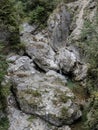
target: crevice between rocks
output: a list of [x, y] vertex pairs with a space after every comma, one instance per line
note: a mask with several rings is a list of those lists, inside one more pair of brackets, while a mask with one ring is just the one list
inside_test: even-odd
[[42, 69], [42, 68], [37, 65], [35, 61], [33, 61], [34, 65], [35, 65], [35, 69], [39, 71], [39, 72], [46, 73], [46, 71]]
[[16, 104], [16, 105], [19, 111], [20, 110], [21, 112], [21, 108], [19, 103], [17, 99], [16, 92], [14, 92], [18, 90], [15, 90], [15, 87], [14, 89], [12, 85], [10, 90], [15, 100]]

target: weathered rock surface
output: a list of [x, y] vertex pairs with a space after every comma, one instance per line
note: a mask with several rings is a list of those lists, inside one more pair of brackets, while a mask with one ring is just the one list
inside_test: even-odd
[[[21, 39], [23, 41], [26, 43], [26, 51], [27, 55], [29, 55], [32, 59], [35, 64], [42, 70], [46, 72], [50, 70], [61, 71], [62, 71], [66, 74], [70, 73], [70, 71], [73, 75], [75, 80], [79, 81], [80, 80], [84, 79], [86, 76], [87, 70], [87, 66], [83, 63], [81, 64], [79, 56], [79, 52], [75, 49], [72, 46], [59, 48], [59, 50], [55, 53], [52, 48], [48, 45], [46, 41], [48, 41], [47, 36], [45, 37], [45, 30], [44, 32], [43, 30], [44, 34], [39, 32], [35, 35], [31, 35], [30, 33], [23, 33], [23, 35]], [[37, 36], [39, 36], [39, 40], [40, 39], [39, 41]], [[36, 39], [37, 37], [37, 40], [35, 41], [34, 39]], [[25, 28], [24, 30], [26, 30]], [[85, 69], [85, 73], [84, 71]], [[33, 37], [33, 40], [32, 38]], [[44, 40], [41, 40], [42, 39]]]
[[54, 55], [55, 55], [54, 51], [50, 48], [51, 47], [46, 44], [47, 43], [40, 42], [36, 42], [32, 44], [30, 44], [30, 45], [26, 47], [26, 53], [31, 57], [32, 57], [33, 60], [39, 67], [40, 68], [45, 71], [48, 72], [46, 71], [53, 70], [58, 70], [59, 68], [57, 64], [55, 62]]
[[56, 72], [51, 70], [45, 74], [46, 73], [41, 73], [34, 69], [34, 68], [30, 62], [30, 60], [28, 57], [24, 56], [15, 61], [14, 64], [10, 65], [10, 67], [8, 71], [10, 77], [11, 74], [13, 74], [12, 78], [11, 76], [13, 87], [13, 92], [16, 96], [17, 102], [19, 103], [20, 109], [24, 112], [29, 114], [33, 114], [38, 116], [56, 126], [61, 126], [64, 124], [70, 124], [76, 120], [80, 117], [81, 117], [81, 112], [79, 109], [78, 105], [74, 103], [74, 96], [70, 89], [68, 88], [67, 88], [66, 84], [67, 82], [65, 77], [61, 75]]
[[43, 120], [42, 120], [39, 118], [33, 115], [28, 115], [19, 110], [16, 106], [14, 97], [12, 95], [9, 97], [8, 104], [8, 110], [9, 112], [8, 117], [10, 122], [10, 126], [8, 130], [51, 130], [49, 129], [54, 130], [54, 129], [59, 130], [72, 130], [68, 127], [70, 126], [65, 126], [58, 128], [49, 124]]
[[67, 38], [69, 34], [70, 17], [70, 15], [65, 6], [64, 3], [60, 4], [56, 10], [55, 9], [52, 15], [50, 15], [48, 22], [48, 26], [49, 38], [49, 42], [52, 48], [56, 51], [60, 49], [61, 48], [65, 47]]
[[96, 0], [82, 0], [84, 1], [79, 0], [78, 1], [67, 4], [67, 6], [71, 13], [73, 17], [72, 20], [70, 27], [71, 33], [69, 37], [69, 40], [71, 40], [75, 42], [79, 40], [81, 37], [81, 32], [84, 26], [86, 20], [93, 22], [91, 21], [95, 22], [94, 21], [95, 18], [94, 18], [97, 12], [97, 4]]
[[59, 64], [61, 70], [66, 74], [67, 74], [72, 71], [73, 71], [73, 69], [75, 65], [75, 64], [77, 61], [76, 55], [72, 52], [68, 50], [65, 48], [59, 50], [57, 55], [56, 56], [57, 63]]

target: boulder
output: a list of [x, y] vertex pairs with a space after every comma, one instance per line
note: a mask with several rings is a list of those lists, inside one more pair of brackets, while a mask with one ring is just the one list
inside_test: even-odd
[[76, 55], [71, 51], [65, 48], [61, 49], [60, 49], [57, 54], [56, 56], [56, 60], [59, 65], [60, 69], [64, 72], [63, 73], [67, 74], [73, 71], [73, 69], [77, 60]]
[[10, 124], [10, 128], [9, 126], [8, 130], [51, 130], [49, 129], [54, 130], [54, 129], [59, 130], [70, 130], [72, 129], [68, 126], [64, 126], [59, 128], [51, 125], [52, 124], [49, 124], [43, 120], [38, 117], [37, 117], [33, 115], [29, 115], [25, 113], [24, 113], [18, 109], [16, 108], [14, 104], [15, 104], [15, 100], [13, 96], [10, 96], [9, 100], [10, 102], [8, 108], [8, 116]]
[[[22, 56], [17, 59], [13, 62], [12, 63], [13, 59], [13, 55], [11, 58], [10, 56], [7, 60], [9, 63], [9, 67], [7, 71], [8, 71], [8, 75], [16, 74], [17, 75], [23, 76], [27, 76], [31, 74], [35, 73], [36, 70], [34, 69], [34, 65], [32, 61], [29, 57], [25, 56]], [[14, 58], [18, 56], [17, 55], [15, 56], [14, 57]]]
[[45, 71], [46, 72], [50, 70], [58, 70], [59, 68], [57, 64], [55, 62], [55, 57], [54, 59], [55, 54], [53, 50], [52, 50], [50, 46], [45, 43], [41, 42], [36, 42], [32, 44], [26, 46], [26, 53], [32, 58], [39, 68]]
[[[65, 124], [70, 124], [82, 116], [81, 112], [77, 104], [74, 103], [74, 95], [71, 91], [67, 86], [67, 81], [65, 77], [58, 73], [52, 70], [51, 70], [46, 73], [42, 73], [36, 70], [30, 61], [30, 59], [25, 56], [23, 56], [15, 61], [15, 63], [11, 64], [10, 65], [10, 69], [8, 70], [10, 77], [12, 73], [11, 81], [13, 86], [12, 89], [20, 108], [24, 113], [33, 114], [39, 117], [56, 126], [61, 126]], [[33, 74], [32, 72], [33, 70]]]

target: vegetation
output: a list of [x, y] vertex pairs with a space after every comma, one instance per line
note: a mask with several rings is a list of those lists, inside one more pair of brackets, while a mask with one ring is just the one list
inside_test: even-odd
[[98, 33], [97, 28], [98, 24], [98, 20], [97, 19], [95, 23], [93, 23], [88, 20], [86, 20], [85, 23], [85, 25], [82, 31], [81, 38], [82, 46], [81, 44], [82, 48], [82, 53], [86, 60], [89, 64], [88, 77], [88, 83], [90, 86], [87, 87], [90, 88], [91, 88], [91, 85], [92, 85], [92, 89], [96, 89], [97, 88], [96, 84], [97, 86], [98, 78], [98, 61], [97, 63], [98, 59]]
[[6, 117], [2, 117], [4, 118], [0, 119], [0, 130], [8, 130], [9, 124], [8, 118]]
[[[19, 15], [18, 19], [21, 19], [21, 18], [25, 20], [28, 20], [32, 25], [32, 23], [38, 25], [38, 27], [42, 27], [40, 28], [46, 27], [47, 23], [47, 20], [50, 14], [56, 7], [59, 2], [61, 2], [61, 0], [18, 0], [14, 0], [15, 6], [15, 7], [18, 11], [18, 17]], [[66, 3], [71, 2], [76, 0], [69, 0], [71, 1], [67, 0], [62, 0], [62, 1]], [[20, 21], [22, 20], [18, 20]]]
[[24, 90], [24, 92], [27, 92], [25, 93], [30, 94], [35, 97], [41, 97], [41, 95], [40, 91], [31, 89], [27, 89], [29, 90]]
[[[18, 7], [20, 10], [22, 9], [21, 13], [19, 10], [19, 14], [21, 17], [21, 14], [23, 18], [23, 15], [26, 20], [28, 18], [29, 21], [32, 25], [32, 23], [38, 25], [40, 27], [45, 27], [47, 23], [48, 22], [46, 22], [50, 14], [56, 6], [58, 2], [58, 0], [52, 0], [54, 1], [48, 0], [33, 0], [35, 1], [29, 0], [30, 1], [26, 0], [18, 0], [17, 4], [19, 5]], [[21, 6], [21, 9], [20, 8]]]
[[1, 0], [0, 3], [0, 32], [2, 32], [2, 31], [8, 34], [5, 35], [8, 35], [8, 39], [5, 40], [8, 40], [10, 44], [15, 44], [19, 43], [20, 39], [19, 41], [19, 30], [15, 14], [15, 10], [16, 11], [13, 7], [13, 3], [9, 0]]
[[61, 117], [64, 118], [66, 117], [64, 116], [68, 117], [68, 108], [64, 107], [62, 107], [61, 112]]
[[93, 23], [88, 20], [86, 20], [84, 24], [84, 29], [83, 27], [80, 41], [81, 49], [82, 54], [87, 62], [89, 63], [89, 67], [87, 81], [87, 87], [88, 91], [91, 96], [90, 101], [89, 100], [90, 104], [89, 103], [88, 108], [91, 108], [87, 111], [89, 111], [87, 115], [87, 120], [86, 125], [87, 129], [92, 130], [98, 129], [98, 117], [97, 119], [98, 115], [98, 15], [96, 15], [96, 21], [93, 21]]

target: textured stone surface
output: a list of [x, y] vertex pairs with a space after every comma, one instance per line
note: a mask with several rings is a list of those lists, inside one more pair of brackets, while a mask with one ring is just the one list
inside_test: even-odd
[[69, 34], [70, 17], [70, 15], [65, 6], [63, 2], [62, 4], [60, 4], [56, 10], [54, 10], [53, 14], [51, 14], [48, 21], [48, 25], [49, 39], [49, 43], [54, 50], [56, 51], [60, 48], [64, 47], [66, 44], [66, 40]]
[[25, 56], [23, 56], [15, 61], [14, 64], [10, 65], [8, 72], [10, 76], [13, 74], [12, 78], [11, 76], [12, 81], [13, 85], [13, 91], [15, 94], [20, 107], [23, 112], [30, 114], [34, 114], [41, 117], [43, 119], [50, 123], [55, 125], [56, 126], [61, 126], [64, 124], [71, 124], [74, 120], [78, 119], [81, 115], [81, 111], [79, 109], [78, 105], [74, 103], [74, 96], [70, 89], [66, 87], [67, 82], [65, 77], [61, 75], [56, 72], [51, 70], [46, 73], [41, 73], [36, 70], [32, 65], [29, 58]]
[[37, 65], [43, 70], [47, 72], [49, 70], [53, 70], [51, 69], [55, 70], [58, 70], [59, 68], [57, 64], [55, 62], [54, 56], [55, 54], [53, 50], [52, 50], [50, 46], [49, 47], [46, 43], [40, 42], [36, 42], [32, 44], [31, 44], [26, 47], [26, 52], [31, 58], [32, 56], [32, 58]]
[[83, 29], [85, 20], [90, 20], [92, 23], [92, 21], [94, 22], [95, 17], [97, 10], [97, 4], [96, 0], [82, 0], [84, 1], [79, 0], [78, 1], [67, 4], [68, 9], [69, 9], [72, 14], [73, 17], [72, 20], [70, 27], [71, 33], [69, 39], [70, 41], [70, 39], [75, 41], [75, 42], [79, 40], [81, 37], [81, 30]]
[[38, 117], [37, 117], [33, 115], [29, 115], [24, 113], [17, 108], [16, 105], [14, 97], [11, 95], [8, 100], [8, 110], [9, 112], [8, 117], [10, 122], [10, 126], [8, 130], [51, 130], [49, 129], [54, 130], [54, 129], [59, 130], [70, 130], [72, 129], [68, 126], [64, 126], [59, 128], [51, 125], [52, 124], [49, 124], [43, 120]]
[[67, 48], [62, 48], [64, 49], [59, 50], [57, 56], [56, 54], [56, 59], [59, 65], [61, 70], [66, 74], [67, 74], [72, 71], [73, 71], [73, 69], [75, 65], [76, 61], [77, 63], [76, 55], [72, 52], [66, 49]]

